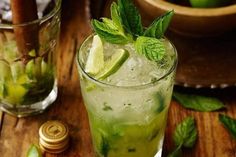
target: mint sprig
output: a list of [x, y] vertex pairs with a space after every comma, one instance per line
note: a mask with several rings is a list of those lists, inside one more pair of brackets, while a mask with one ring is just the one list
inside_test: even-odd
[[118, 6], [114, 1], [111, 5], [110, 9], [111, 15], [112, 20], [114, 23], [118, 28], [120, 30], [123, 32], [124, 32], [122, 22], [122, 18], [121, 20], [119, 9], [118, 11]]
[[143, 25], [142, 27], [141, 16], [137, 9], [132, 2], [132, 0], [118, 0], [118, 3], [113, 2], [110, 9], [111, 13], [111, 19], [105, 18], [101, 18], [101, 21], [96, 20], [92, 20], [91, 24], [95, 32], [104, 40], [113, 44], [121, 44], [134, 43], [135, 45], [136, 51], [140, 54], [144, 55], [147, 59], [154, 61], [158, 61], [162, 59], [166, 51], [165, 46], [162, 40], [160, 40], [163, 36], [168, 26], [173, 15], [173, 11], [171, 11], [162, 16], [157, 18], [145, 31]]
[[118, 6], [120, 14], [122, 21], [123, 24], [127, 32], [131, 34], [135, 37], [135, 36], [139, 36], [143, 34], [143, 28], [141, 20], [141, 14], [140, 16], [139, 12], [132, 2], [131, 0], [118, 0]]
[[197, 130], [195, 125], [195, 121], [193, 117], [187, 117], [179, 124], [177, 126], [174, 132], [173, 137], [174, 142], [176, 146], [175, 150], [167, 156], [170, 157], [177, 157], [181, 156], [181, 148], [183, 147], [188, 148], [192, 148], [194, 145], [196, 141], [197, 137]]
[[173, 15], [174, 15], [174, 11], [172, 11], [174, 10], [170, 11], [159, 17], [155, 20], [154, 21], [145, 31], [144, 34], [144, 36], [158, 38], [158, 39], [162, 37], [167, 29], [169, 25]]
[[130, 40], [130, 38], [126, 35], [125, 35], [123, 31], [118, 28], [113, 22], [113, 21], [105, 19], [105, 21], [103, 18], [103, 22], [101, 22], [97, 20], [92, 20], [92, 26], [94, 30], [100, 37], [108, 42], [115, 44], [127, 44]]

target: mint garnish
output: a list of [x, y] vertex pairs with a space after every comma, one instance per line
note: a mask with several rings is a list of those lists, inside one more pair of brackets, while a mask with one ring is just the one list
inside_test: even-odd
[[165, 47], [164, 42], [160, 40], [163, 36], [169, 24], [174, 13], [175, 12], [171, 11], [158, 18], [145, 30], [143, 26], [142, 27], [141, 16], [137, 9], [134, 5], [131, 0], [118, 0], [118, 3], [113, 2], [110, 9], [111, 11], [111, 19], [105, 18], [101, 18], [101, 21], [96, 20], [92, 20], [92, 26], [95, 32], [104, 40], [113, 44], [121, 44], [134, 43], [136, 50], [139, 54], [145, 55], [147, 59], [154, 61], [158, 61], [162, 59], [165, 53]]
[[100, 37], [108, 42], [115, 44], [127, 44], [129, 42], [129, 38], [126, 36], [122, 30], [120, 30], [118, 26], [116, 26], [114, 22], [110, 20], [111, 21], [105, 20], [103, 18], [103, 22], [101, 22], [97, 20], [92, 20], [92, 26], [94, 30]]
[[120, 16], [119, 9], [118, 11], [118, 6], [114, 1], [111, 5], [110, 11], [111, 13], [111, 17], [113, 22], [118, 28], [120, 30], [123, 32], [124, 31], [123, 28], [122, 24], [122, 20]]
[[162, 59], [165, 53], [165, 47], [163, 43], [159, 40], [155, 38], [140, 36], [139, 36], [136, 41], [135, 44], [136, 51], [140, 54], [145, 55], [147, 59], [155, 61]]
[[143, 34], [143, 27], [141, 21], [141, 15], [140, 15], [138, 10], [137, 9], [133, 4], [131, 0], [118, 0], [118, 6], [119, 10], [123, 25], [124, 25], [126, 31], [134, 36], [138, 36]]
[[144, 36], [152, 37], [157, 38], [158, 38], [158, 39], [162, 37], [167, 29], [171, 20], [173, 15], [174, 15], [174, 11], [173, 10], [169, 12], [168, 12], [165, 14], [161, 16], [155, 20], [154, 21], [147, 29], [146, 31], [145, 29]]

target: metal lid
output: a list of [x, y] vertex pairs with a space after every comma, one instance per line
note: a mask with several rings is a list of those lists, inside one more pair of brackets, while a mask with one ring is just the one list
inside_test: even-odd
[[48, 152], [49, 153], [56, 154], [64, 152], [68, 147], [68, 145], [66, 145], [66, 147], [59, 149], [52, 149], [46, 148], [41, 144], [39, 144], [40, 148], [43, 152]]
[[57, 150], [64, 149], [66, 146], [67, 148], [67, 146], [69, 142], [69, 138], [66, 139], [60, 143], [57, 143], [53, 144], [45, 142], [41, 137], [39, 140], [39, 143], [44, 147], [51, 150]]
[[41, 139], [47, 143], [59, 143], [63, 141], [67, 138], [68, 138], [69, 133], [68, 126], [60, 121], [48, 121], [42, 125], [39, 130], [39, 135]]

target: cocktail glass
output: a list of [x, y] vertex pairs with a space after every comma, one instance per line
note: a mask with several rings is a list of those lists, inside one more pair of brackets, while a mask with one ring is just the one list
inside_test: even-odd
[[[38, 8], [49, 6], [43, 10], [45, 11], [38, 13], [40, 17], [39, 19], [25, 23], [16, 24], [12, 24], [10, 20], [8, 21], [7, 15], [11, 15], [11, 10], [3, 10], [9, 7], [6, 1], [1, 2], [1, 11], [2, 17], [0, 25], [0, 109], [15, 116], [22, 117], [43, 112], [48, 106], [54, 102], [57, 96], [56, 62], [56, 49], [59, 35], [60, 25], [60, 18], [61, 0], [52, 0], [49, 5], [41, 4], [45, 1], [39, 1], [37, 0]], [[24, 33], [29, 35], [34, 35], [39, 45], [24, 54], [21, 53], [16, 40], [16, 33], [14, 32], [16, 29], [25, 31]], [[37, 28], [37, 34], [33, 31], [36, 26]], [[28, 43], [23, 43], [23, 46], [27, 46]], [[27, 5], [26, 3], [21, 5]]]
[[[104, 51], [105, 56], [110, 54], [114, 49], [121, 48], [127, 49], [130, 54], [129, 58], [115, 74], [111, 77], [105, 80], [98, 80], [85, 72], [85, 66], [86, 62], [93, 38], [93, 34], [85, 40], [80, 49], [77, 55], [77, 62], [80, 78], [80, 85], [84, 103], [86, 107], [88, 115], [94, 148], [97, 157], [161, 157], [164, 135], [167, 119], [168, 111], [173, 89], [175, 72], [177, 61], [177, 55], [176, 50], [172, 44], [166, 39], [162, 39], [165, 44], [167, 53], [165, 57], [169, 59], [161, 61], [159, 65], [166, 65], [158, 67], [161, 72], [159, 78], [151, 78], [146, 73], [152, 66], [145, 67], [145, 63], [142, 67], [142, 60], [148, 60], [144, 57], [139, 57], [135, 51], [132, 44], [124, 45], [117, 45], [104, 43]], [[150, 81], [145, 83], [141, 82], [134, 85], [133, 84], [139, 77], [144, 77], [141, 79], [149, 79]], [[119, 77], [124, 81], [129, 75], [130, 83], [119, 82]], [[132, 74], [135, 68], [138, 73]], [[157, 64], [153, 63], [153, 66], [158, 66]], [[152, 74], [157, 72], [151, 70]], [[115, 85], [113, 80], [117, 79]], [[163, 64], [161, 62], [167, 62]]]

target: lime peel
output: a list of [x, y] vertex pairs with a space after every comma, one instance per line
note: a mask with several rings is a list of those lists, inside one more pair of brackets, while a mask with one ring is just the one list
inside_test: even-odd
[[96, 79], [101, 80], [102, 80], [113, 74], [117, 71], [119, 70], [119, 69], [122, 65], [127, 59], [129, 56], [129, 52], [127, 50], [123, 49], [117, 49], [115, 52], [107, 62], [106, 60], [104, 67], [95, 77]]
[[[113, 55], [106, 61], [105, 62], [104, 68], [94, 77], [98, 80], [103, 80], [105, 79], [119, 70], [123, 63], [127, 60], [129, 56], [129, 52], [127, 50], [123, 49], [117, 49]], [[86, 90], [89, 91], [93, 90], [96, 86], [94, 83], [91, 82], [90, 81], [86, 87]]]

